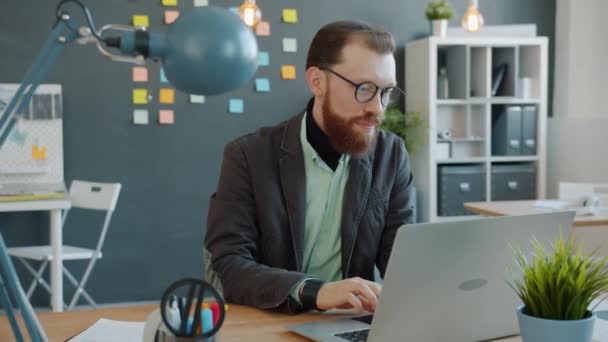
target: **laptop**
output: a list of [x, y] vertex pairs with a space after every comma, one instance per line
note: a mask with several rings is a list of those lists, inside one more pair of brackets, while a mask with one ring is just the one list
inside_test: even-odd
[[552, 213], [479, 219], [438, 223], [412, 224], [401, 227], [397, 234], [385, 275], [383, 292], [374, 315], [343, 318], [288, 326], [289, 330], [316, 341], [370, 341], [435, 342], [439, 341], [462, 342], [480, 341], [519, 334], [515, 309], [522, 303], [507, 282], [511, 282], [510, 266], [515, 265], [513, 247], [532, 255], [531, 239], [535, 238], [548, 246], [559, 234], [560, 228], [566, 239], [570, 234], [575, 212], [556, 212]]
[[43, 195], [55, 193], [63, 193], [67, 192], [65, 185], [62, 181], [58, 183], [16, 183], [0, 184], [0, 196], [30, 195]]

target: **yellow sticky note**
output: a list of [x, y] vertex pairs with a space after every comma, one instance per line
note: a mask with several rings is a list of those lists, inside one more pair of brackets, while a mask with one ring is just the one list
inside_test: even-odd
[[172, 24], [179, 16], [179, 11], [171, 10], [166, 10], [164, 14], [164, 23], [167, 24]]
[[149, 17], [146, 15], [133, 15], [132, 22], [133, 20], [133, 26], [142, 27], [148, 27], [149, 25]]
[[286, 23], [297, 23], [298, 21], [298, 17], [297, 10], [295, 9], [283, 9], [283, 21]]
[[256, 26], [256, 35], [261, 36], [269, 36], [270, 34], [270, 23], [266, 21], [260, 21]]
[[148, 102], [148, 96], [147, 89], [139, 88], [135, 89], [133, 89], [133, 95], [132, 93], [133, 99], [133, 104], [147, 104]]
[[45, 160], [46, 158], [47, 148], [45, 147], [40, 147], [36, 145], [32, 145], [32, 149], [31, 153], [32, 155], [32, 159], [37, 160]]
[[159, 110], [159, 123], [162, 124], [174, 124], [175, 121], [174, 116], [174, 112], [173, 110], [169, 110], [163, 109], [165, 110]]
[[281, 67], [281, 71], [282, 79], [296, 79], [296, 67], [293, 65], [284, 65]]
[[159, 102], [162, 104], [173, 104], [174, 102], [175, 97], [175, 93], [174, 89], [168, 88], [161, 88], [160, 91], [159, 98]]
[[146, 67], [133, 67], [132, 70], [132, 78], [134, 82], [147, 82], [148, 80], [148, 72]]
[[161, 0], [162, 5], [165, 6], [177, 6], [177, 0]]

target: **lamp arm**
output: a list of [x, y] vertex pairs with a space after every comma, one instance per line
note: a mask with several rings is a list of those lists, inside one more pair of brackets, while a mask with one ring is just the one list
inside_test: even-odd
[[43, 45], [38, 55], [26, 73], [22, 81], [15, 94], [11, 99], [0, 115], [0, 148], [2, 147], [17, 122], [18, 117], [22, 116], [32, 97], [39, 84], [43, 82], [47, 77], [50, 70], [65, 45], [72, 42], [81, 36], [78, 30], [78, 27], [74, 21], [67, 13], [62, 13], [54, 25], [52, 30]]

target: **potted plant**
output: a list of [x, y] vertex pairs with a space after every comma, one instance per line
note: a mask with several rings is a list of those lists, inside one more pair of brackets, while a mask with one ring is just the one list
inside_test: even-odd
[[608, 291], [608, 277], [607, 258], [597, 259], [594, 253], [585, 255], [581, 246], [575, 250], [572, 239], [565, 242], [561, 233], [553, 244], [553, 252], [546, 252], [543, 244], [537, 241], [533, 242], [533, 256], [529, 259], [520, 251], [516, 252], [516, 264], [520, 272], [514, 272], [514, 285], [510, 284], [524, 304], [516, 310], [523, 342], [538, 342], [542, 341], [561, 342], [591, 342], [596, 315], [590, 307], [592, 303]]
[[396, 107], [388, 107], [385, 112], [385, 117], [381, 128], [396, 134], [404, 140], [408, 154], [414, 154], [420, 144], [423, 137], [424, 130], [427, 126], [419, 112], [409, 112], [405, 113]]
[[454, 13], [452, 7], [447, 1], [443, 0], [435, 0], [430, 2], [427, 6], [425, 14], [427, 19], [432, 22], [432, 29], [433, 35], [442, 37], [446, 36], [447, 32], [447, 28], [448, 20], [452, 18]]

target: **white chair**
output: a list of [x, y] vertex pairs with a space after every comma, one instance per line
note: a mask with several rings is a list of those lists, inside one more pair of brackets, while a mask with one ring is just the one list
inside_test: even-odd
[[[121, 189], [121, 183], [101, 183], [75, 180], [71, 183], [69, 194], [72, 208], [107, 211], [95, 249], [91, 249], [64, 245], [62, 247], [62, 257], [64, 261], [77, 260], [90, 260], [79, 283], [63, 264], [63, 272], [67, 278], [77, 288], [67, 308], [72, 310], [81, 294], [95, 308], [96, 304], [84, 288], [94, 266], [97, 260], [102, 258], [102, 248], [107, 232]], [[8, 254], [17, 258], [34, 277], [27, 293], [28, 300], [39, 283], [50, 293], [50, 285], [41, 277], [52, 258], [51, 245], [8, 248]], [[37, 271], [27, 260], [42, 262]], [[69, 212], [67, 209], [63, 214], [63, 222], [64, 226]]]

